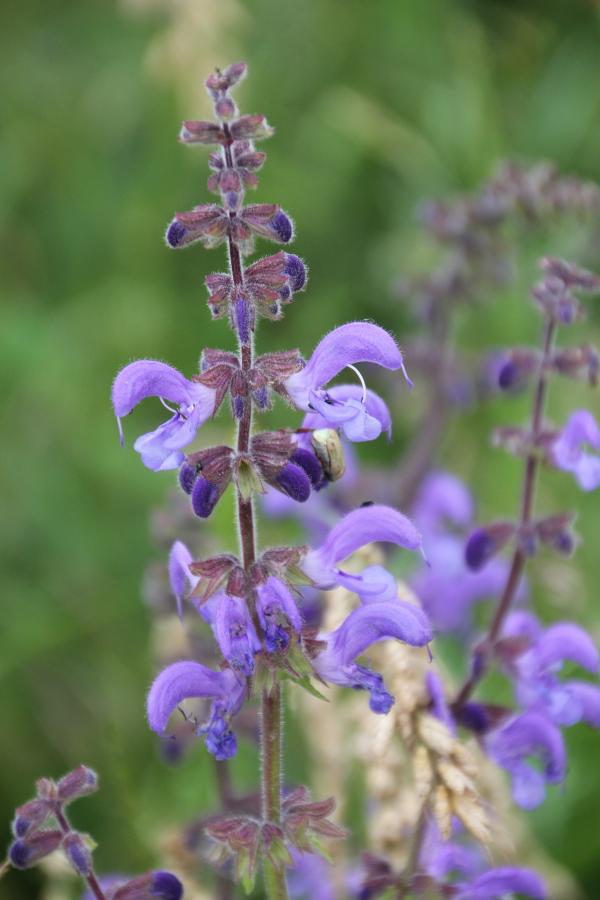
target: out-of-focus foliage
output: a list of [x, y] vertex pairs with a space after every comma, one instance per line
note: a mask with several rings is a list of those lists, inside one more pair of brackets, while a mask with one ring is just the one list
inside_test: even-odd
[[[161, 763], [143, 717], [143, 696], [154, 669], [147, 610], [139, 599], [142, 573], [152, 554], [147, 520], [172, 480], [145, 470], [132, 452], [120, 450], [108, 398], [110, 381], [118, 367], [137, 356], [161, 357], [191, 374], [202, 346], [229, 344], [224, 324], [209, 325], [202, 278], [223, 264], [220, 252], [169, 253], [160, 233], [174, 211], [206, 200], [204, 154], [177, 145], [179, 120], [206, 111], [200, 83], [212, 65], [247, 58], [253, 76], [239, 94], [244, 110], [264, 112], [277, 129], [260, 187], [261, 202], [280, 202], [296, 219], [298, 238], [294, 247], [311, 265], [310, 289], [289, 309], [284, 325], [267, 323], [259, 333], [262, 349], [299, 345], [306, 351], [327, 328], [353, 317], [373, 317], [403, 337], [411, 318], [391, 288], [397, 274], [426, 267], [434, 258], [412, 215], [419, 199], [475, 187], [501, 157], [548, 158], [586, 178], [600, 180], [600, 17], [593, 1], [304, 0], [296, 4], [265, 0], [85, 0], [5, 0], [0, 15], [1, 122], [0, 164], [2, 449], [0, 543], [2, 547], [0, 821], [6, 831], [12, 808], [26, 799], [38, 774], [57, 775], [83, 761], [101, 772], [104, 789], [77, 814], [77, 825], [99, 840], [98, 869], [139, 870], [157, 860], [156, 831], [210, 807], [215, 799], [211, 760], [199, 750], [174, 772]], [[600, 796], [598, 735], [582, 728], [569, 735], [572, 768], [566, 787], [534, 815], [537, 832], [552, 854], [574, 870], [591, 897], [597, 891], [600, 839], [593, 826]], [[536, 606], [556, 618], [564, 610], [593, 626], [600, 565], [594, 543], [600, 523], [597, 496], [580, 497], [567, 475], [544, 477], [539, 501], [548, 507], [580, 504], [579, 528], [586, 540], [573, 565], [534, 565]], [[445, 465], [470, 480], [486, 515], [507, 515], [515, 508], [520, 466], [486, 447], [489, 429], [524, 415], [522, 402], [508, 397], [456, 422], [443, 449]], [[536, 339], [537, 320], [525, 301], [537, 254], [581, 247], [581, 232], [564, 227], [525, 245], [516, 284], [474, 312], [462, 332], [466, 350]], [[394, 444], [367, 451], [389, 463], [401, 452], [420, 401], [402, 392]], [[35, 873], [0, 883], [0, 897], [38, 897], [39, 876]], [[553, 394], [556, 420], [588, 395], [565, 384]], [[298, 728], [294, 724], [287, 759], [291, 778], [306, 777]], [[234, 775], [241, 786], [255, 783], [254, 751], [247, 746], [238, 757]], [[125, 424], [130, 438], [157, 419], [158, 409], [149, 402]], [[235, 541], [227, 508], [215, 519], [225, 544]], [[598, 271], [600, 248], [589, 248], [586, 261]], [[599, 311], [589, 318], [597, 335]]]

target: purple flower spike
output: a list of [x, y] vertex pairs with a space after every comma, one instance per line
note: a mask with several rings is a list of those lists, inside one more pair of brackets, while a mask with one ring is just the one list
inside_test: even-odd
[[154, 397], [176, 404], [179, 408], [173, 411], [173, 417], [153, 431], [139, 437], [134, 444], [134, 449], [139, 452], [145, 465], [153, 471], [177, 468], [183, 460], [182, 448], [191, 443], [200, 427], [215, 411], [216, 392], [212, 389], [188, 380], [175, 369], [161, 362], [150, 360], [139, 360], [121, 369], [114, 382], [112, 392], [112, 401], [122, 440], [120, 419], [130, 413], [135, 406], [145, 398]]
[[297, 292], [303, 290], [306, 285], [307, 277], [307, 273], [306, 266], [302, 259], [296, 255], [292, 254], [285, 254], [285, 265], [284, 270], [290, 281], [290, 287], [293, 292]]
[[537, 873], [528, 869], [509, 867], [501, 867], [492, 869], [477, 877], [469, 884], [457, 884], [458, 891], [453, 900], [495, 900], [513, 894], [522, 894], [534, 900], [545, 900], [547, 895], [544, 883]]
[[246, 605], [243, 599], [224, 593], [212, 596], [216, 608], [215, 625], [215, 632], [221, 651], [234, 670], [241, 672], [247, 676], [253, 674], [255, 666], [254, 654], [260, 651], [261, 647]]
[[311, 492], [311, 482], [303, 467], [292, 462], [290, 462], [283, 467], [275, 479], [276, 484], [282, 492], [286, 494], [294, 500], [302, 503], [307, 501]]
[[257, 611], [260, 623], [265, 635], [265, 645], [268, 652], [275, 652], [285, 650], [289, 644], [289, 634], [290, 628], [299, 633], [302, 626], [302, 619], [295, 601], [291, 593], [285, 584], [275, 577], [269, 577], [266, 582], [257, 588]]
[[313, 662], [315, 669], [326, 681], [360, 690], [367, 690], [370, 694], [370, 706], [373, 712], [387, 713], [395, 700], [386, 690], [381, 675], [357, 664], [355, 659], [374, 643], [391, 638], [401, 640], [414, 646], [423, 646], [432, 639], [431, 629], [425, 615], [418, 607], [406, 602], [396, 601], [369, 604], [352, 611], [338, 629], [330, 634], [320, 634], [319, 638], [327, 643], [327, 648], [317, 655]]
[[229, 727], [229, 719], [239, 711], [245, 695], [245, 685], [231, 669], [216, 672], [196, 662], [182, 661], [167, 667], [161, 672], [152, 685], [147, 699], [147, 714], [150, 727], [160, 735], [165, 731], [169, 718], [179, 703], [185, 699], [202, 697], [213, 699], [209, 722], [198, 729], [198, 734], [204, 735], [207, 748], [217, 759], [229, 758], [235, 753], [236, 745], [235, 738]]
[[289, 377], [285, 383], [287, 391], [299, 407], [307, 409], [309, 390], [317, 390], [323, 387], [348, 365], [363, 362], [371, 362], [391, 370], [403, 369], [402, 355], [394, 339], [384, 329], [367, 322], [352, 322], [334, 329], [319, 342], [306, 366], [299, 372]]
[[[487, 750], [495, 761], [512, 775], [513, 787], [513, 798], [518, 805], [525, 809], [532, 809], [542, 804], [545, 794], [545, 783], [559, 783], [564, 779], [566, 766], [565, 748], [560, 730], [543, 714], [536, 712], [527, 712], [511, 719], [508, 723], [489, 735], [486, 740]], [[543, 772], [538, 771], [525, 760], [533, 756], [539, 758], [543, 764]]]
[[586, 410], [579, 410], [572, 414], [552, 446], [550, 452], [551, 461], [558, 468], [572, 473], [584, 491], [595, 490], [600, 484], [600, 456], [585, 452], [584, 448], [587, 443], [594, 451], [600, 452], [600, 428], [591, 413]]
[[[364, 570], [361, 576], [350, 575], [337, 568], [337, 564], [346, 559], [361, 547], [374, 541], [390, 542], [410, 550], [418, 550], [421, 546], [421, 536], [409, 519], [394, 509], [379, 505], [356, 509], [347, 515], [333, 528], [320, 548], [308, 552], [301, 565], [306, 574], [323, 589], [329, 589], [340, 583], [354, 591], [364, 600], [379, 599], [390, 599], [391, 577], [381, 566], [374, 566]], [[374, 597], [374, 583], [381, 583], [382, 596]]]

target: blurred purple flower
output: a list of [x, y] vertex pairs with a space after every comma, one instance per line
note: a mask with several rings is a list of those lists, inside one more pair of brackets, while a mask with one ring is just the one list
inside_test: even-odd
[[[513, 717], [504, 725], [489, 734], [485, 740], [485, 746], [490, 756], [511, 775], [513, 799], [522, 808], [533, 809], [544, 801], [546, 783], [559, 783], [564, 779], [566, 764], [565, 748], [560, 730], [543, 714], [531, 711]], [[527, 761], [531, 756], [537, 758], [542, 764], [541, 772]]]
[[[572, 414], [550, 448], [550, 459], [556, 467], [573, 474], [581, 487], [585, 491], [595, 490], [600, 484], [600, 436], [600, 428], [591, 413], [586, 410], [578, 410]], [[588, 453], [584, 450], [585, 445], [589, 445], [597, 454]]]
[[503, 634], [506, 638], [519, 637], [529, 640], [529, 645], [523, 653], [508, 661], [507, 668], [515, 681], [517, 698], [522, 707], [544, 713], [558, 726], [571, 726], [583, 720], [598, 727], [598, 714], [600, 710], [600, 686], [591, 683], [575, 681], [560, 681], [557, 675], [566, 661], [572, 662], [593, 673], [597, 673], [600, 661], [597, 648], [585, 630], [573, 623], [560, 622], [544, 629], [533, 614], [515, 613], [508, 618]]

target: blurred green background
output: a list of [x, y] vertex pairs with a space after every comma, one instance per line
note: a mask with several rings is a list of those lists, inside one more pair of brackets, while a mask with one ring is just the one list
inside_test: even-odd
[[[147, 528], [150, 511], [172, 483], [172, 475], [152, 475], [131, 451], [131, 439], [158, 421], [157, 407], [148, 402], [125, 423], [130, 447], [121, 451], [109, 402], [110, 381], [119, 367], [138, 356], [162, 358], [191, 374], [203, 345], [229, 346], [227, 327], [209, 323], [202, 277], [223, 265], [223, 251], [171, 253], [162, 244], [162, 230], [174, 211], [205, 201], [206, 153], [177, 145], [179, 120], [208, 113], [201, 82], [214, 65], [244, 58], [251, 75], [237, 95], [244, 112], [264, 112], [276, 127], [257, 199], [282, 204], [297, 221], [296, 250], [311, 266], [311, 284], [280, 324], [267, 323], [260, 331], [261, 348], [299, 346], [306, 352], [326, 329], [353, 317], [373, 317], [402, 338], [411, 326], [408, 311], [392, 292], [393, 278], [435, 259], [413, 218], [419, 199], [476, 187], [501, 157], [547, 158], [585, 178], [600, 179], [600, 12], [593, 2], [534, 0], [301, 0], [84, 0], [4, 0], [0, 14], [1, 121], [0, 170], [2, 445], [0, 543], [2, 551], [0, 634], [0, 823], [6, 843], [12, 809], [29, 797], [36, 776], [60, 774], [83, 760], [102, 773], [103, 791], [77, 806], [76, 823], [99, 840], [98, 869], [140, 871], [156, 862], [149, 837], [160, 823], [175, 823], [214, 803], [213, 768], [200, 750], [175, 771], [162, 765], [144, 721], [143, 696], [154, 670], [148, 610], [140, 600], [141, 575], [154, 553]], [[571, 769], [566, 786], [531, 818], [549, 853], [574, 871], [586, 896], [597, 898], [600, 870], [598, 735], [581, 727], [568, 734]], [[487, 447], [489, 429], [498, 422], [520, 421], [525, 401], [504, 398], [454, 424], [442, 450], [441, 462], [470, 480], [484, 515], [509, 515], [516, 501], [520, 466]], [[539, 500], [548, 510], [580, 504], [579, 528], [586, 540], [571, 567], [537, 569], [534, 592], [538, 607], [552, 618], [565, 609], [598, 630], [596, 603], [600, 561], [595, 546], [600, 520], [597, 496], [580, 497], [569, 477], [548, 477]], [[472, 316], [463, 333], [468, 350], [537, 339], [537, 319], [524, 300], [540, 252], [567, 252], [579, 239], [565, 230], [536, 238], [523, 248], [517, 282]], [[418, 410], [419, 392], [401, 395], [405, 412], [392, 447], [368, 447], [371, 460], [400, 454]], [[2, 898], [38, 897], [39, 877], [36, 872], [0, 882]], [[586, 390], [568, 384], [557, 389], [552, 410], [559, 422], [571, 405], [591, 402]], [[242, 754], [234, 772], [241, 785], [254, 783], [251, 751]], [[235, 539], [226, 513], [216, 518], [225, 544]], [[298, 750], [290, 776], [305, 775]], [[597, 333], [600, 319], [597, 311], [589, 320]]]

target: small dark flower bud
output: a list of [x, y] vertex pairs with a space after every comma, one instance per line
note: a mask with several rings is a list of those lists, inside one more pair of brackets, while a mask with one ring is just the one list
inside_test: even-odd
[[173, 248], [179, 247], [182, 243], [187, 232], [185, 226], [175, 219], [169, 224], [165, 237], [166, 242]]
[[538, 371], [540, 359], [538, 351], [531, 348], [515, 348], [508, 352], [498, 374], [498, 385], [503, 390], [517, 390], [526, 386], [528, 382]]
[[185, 493], [189, 495], [192, 493], [193, 487], [197, 477], [198, 472], [196, 467], [184, 462], [179, 469], [178, 477], [180, 486]]
[[63, 836], [61, 830], [44, 830], [35, 833], [28, 837], [16, 841], [9, 847], [9, 857], [12, 867], [19, 869], [26, 869], [33, 866], [42, 859], [56, 850], [59, 846]]
[[90, 849], [81, 835], [76, 832], [71, 832], [64, 837], [62, 843], [62, 848], [66, 856], [76, 873], [86, 878], [92, 872], [92, 855]]
[[199, 517], [204, 519], [209, 517], [217, 504], [223, 492], [220, 486], [212, 483], [199, 474], [194, 484], [191, 495], [193, 512]]
[[570, 263], [563, 259], [547, 257], [541, 260], [541, 267], [548, 275], [561, 280], [569, 287], [574, 287], [582, 291], [587, 291], [593, 293], [600, 291], [600, 277], [594, 273]]
[[183, 895], [183, 887], [180, 881], [169, 872], [157, 871], [140, 876], [119, 887], [111, 896], [111, 900], [179, 900]]
[[302, 259], [296, 255], [292, 254], [285, 254], [286, 260], [284, 270], [290, 280], [290, 285], [293, 292], [301, 291], [306, 286], [307, 276], [307, 272], [306, 267]]
[[515, 524], [506, 522], [496, 522], [475, 530], [468, 538], [465, 549], [465, 562], [471, 570], [476, 571], [480, 569], [495, 555], [500, 551], [515, 532]]
[[559, 514], [561, 515], [552, 516], [537, 522], [535, 527], [536, 533], [539, 538], [545, 545], [558, 552], [569, 557], [574, 551], [577, 544], [577, 540], [572, 528], [572, 524], [575, 517], [572, 513]]
[[60, 801], [64, 803], [68, 803], [75, 799], [95, 792], [98, 788], [98, 775], [92, 770], [83, 764], [60, 779], [58, 783], [58, 796]]
[[297, 502], [304, 502], [308, 500], [311, 492], [311, 483], [309, 478], [304, 469], [293, 463], [287, 463], [282, 469], [275, 479], [275, 483], [278, 488]]
[[13, 834], [18, 838], [22, 838], [29, 832], [37, 828], [44, 823], [52, 811], [47, 801], [35, 799], [17, 808], [15, 814], [12, 825]]
[[293, 224], [291, 219], [281, 210], [271, 220], [270, 226], [276, 237], [280, 242], [285, 243], [290, 242], [293, 236]]
[[507, 718], [511, 711], [507, 708], [502, 706], [491, 704], [485, 704], [474, 702], [467, 702], [456, 710], [456, 716], [457, 722], [477, 734], [482, 735], [501, 724], [502, 721]]
[[310, 479], [311, 483], [315, 487], [321, 483], [324, 477], [323, 468], [314, 453], [302, 448], [297, 448], [290, 457], [290, 461], [300, 466], [306, 473]]

